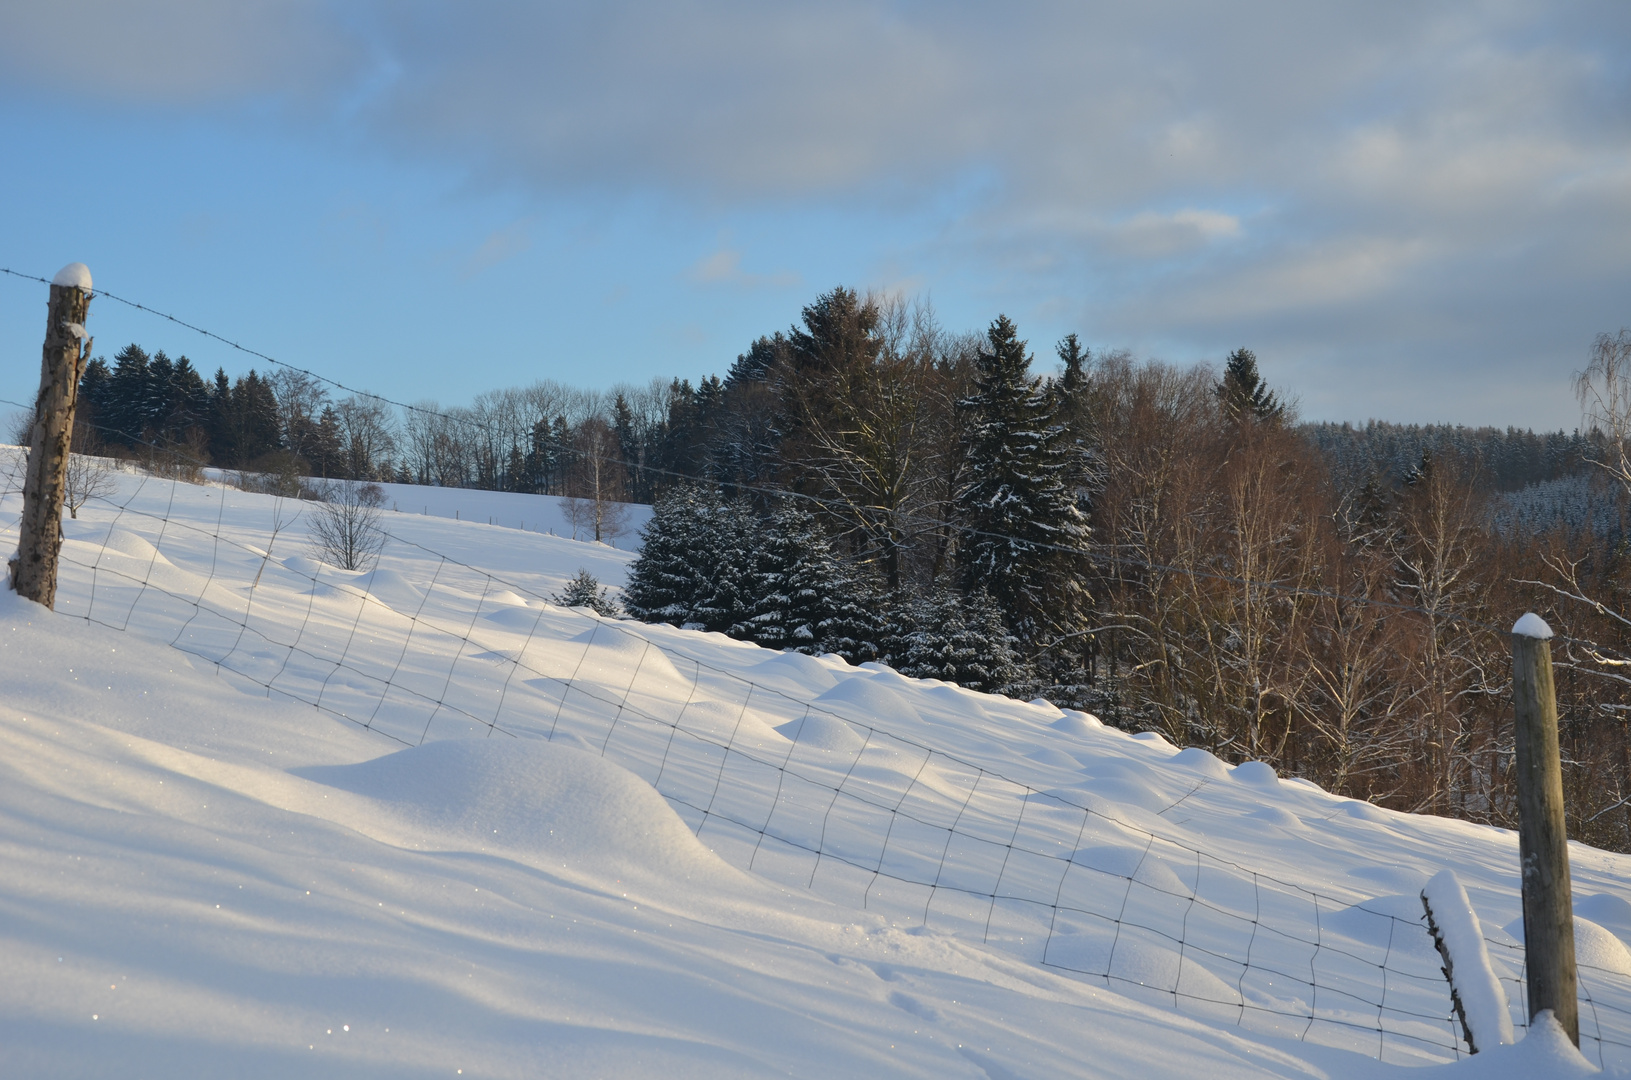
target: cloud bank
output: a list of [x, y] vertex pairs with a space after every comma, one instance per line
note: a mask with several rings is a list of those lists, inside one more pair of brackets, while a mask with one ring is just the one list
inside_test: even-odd
[[[1631, 319], [1631, 6], [1528, 2], [1310, 4], [1290, 2], [1110, 4], [595, 3], [326, 4], [311, 0], [224, 6], [181, 3], [10, 5], [0, 16], [0, 79], [10, 90], [181, 111], [269, 111], [282, 123], [418, 161], [458, 162], [475, 185], [518, 186], [541, 199], [656, 195], [701, 216], [747, 205], [763, 213], [911, 214], [942, 206], [896, 260], [932, 285], [938, 268], [988, 278], [994, 305], [1061, 312], [1092, 339], [1189, 357], [1248, 343], [1301, 388], [1309, 412], [1336, 414], [1358, 379], [1437, 378], [1488, 410], [1565, 380], [1595, 333]], [[689, 275], [695, 283], [744, 279], [741, 252], [723, 249]], [[791, 260], [766, 252], [751, 261], [786, 266]]]

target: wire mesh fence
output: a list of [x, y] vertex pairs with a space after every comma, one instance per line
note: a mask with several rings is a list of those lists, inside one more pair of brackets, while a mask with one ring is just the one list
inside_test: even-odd
[[[477, 736], [558, 739], [611, 758], [650, 782], [709, 847], [741, 869], [912, 925], [983, 942], [1065, 975], [1100, 982], [1128, 996], [1261, 1033], [1313, 1041], [1405, 1064], [1459, 1057], [1464, 1046], [1437, 953], [1421, 918], [1313, 891], [1132, 823], [1112, 805], [1028, 783], [844, 708], [718, 667], [644, 627], [554, 606], [538, 591], [393, 532], [387, 540], [412, 569], [337, 570], [309, 555], [273, 500], [213, 487], [214, 515], [177, 511], [178, 480], [127, 475], [122, 495], [91, 499], [81, 520], [65, 522], [58, 611], [168, 643], [244, 686], [309, 705], [408, 747], [436, 738]], [[1612, 970], [1581, 965], [1581, 1042], [1589, 1058], [1609, 1068], [1631, 1062], [1631, 979]], [[1490, 941], [1518, 1025], [1525, 1001], [1521, 945]], [[258, 505], [263, 522], [233, 501]]]
[[[1606, 1071], [1623, 1073], [1631, 1070], [1631, 996], [1631, 973], [1577, 960], [1580, 1050], [1588, 1060]], [[1528, 1025], [1525, 953], [1523, 943], [1504, 936], [1498, 938], [1486, 936], [1485, 940], [1498, 976], [1507, 995], [1509, 1011], [1515, 1029], [1522, 1032]]]
[[1436, 951], [1422, 921], [1307, 889], [1141, 827], [1082, 793], [1045, 790], [828, 701], [810, 699], [712, 664], [640, 626], [554, 606], [541, 593], [393, 532], [388, 541], [414, 568], [343, 572], [310, 557], [269, 498], [207, 488], [215, 513], [177, 512], [179, 481], [127, 476], [124, 494], [91, 500], [79, 521], [66, 522], [57, 610], [168, 643], [243, 685], [342, 717], [405, 747], [446, 737], [542, 738], [569, 742], [614, 760], [652, 783], [705, 843], [737, 867], [888, 918], [991, 945], [1062, 974], [1103, 983], [1129, 996], [1265, 1034], [1315, 1041], [1401, 1063], [1459, 1057], [1463, 1046]]
[[[57, 610], [168, 643], [244, 685], [317, 708], [408, 747], [436, 738], [477, 735], [569, 741], [614, 760], [650, 781], [705, 843], [740, 868], [914, 925], [981, 941], [1063, 974], [1104, 983], [1126, 995], [1263, 1033], [1319, 1042], [1406, 1064], [1460, 1057], [1463, 1045], [1439, 958], [1421, 917], [1319, 893], [1142, 827], [1082, 794], [1040, 788], [824, 701], [747, 679], [634, 626], [552, 606], [537, 591], [396, 534], [388, 542], [413, 554], [415, 572], [346, 573], [277, 543], [282, 521], [261, 529], [227, 517], [228, 489], [219, 489], [216, 520], [176, 511], [177, 480], [140, 478], [133, 493], [90, 495], [85, 522], [66, 523]], [[1618, 1072], [1631, 1064], [1631, 971], [1580, 964], [1581, 1044], [1589, 1059]], [[1522, 944], [1489, 939], [1516, 1026], [1526, 1023]]]

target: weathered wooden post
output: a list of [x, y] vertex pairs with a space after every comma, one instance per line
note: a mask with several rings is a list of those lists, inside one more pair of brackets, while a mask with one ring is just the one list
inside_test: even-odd
[[1528, 986], [1528, 1014], [1531, 1019], [1549, 1009], [1576, 1047], [1579, 1043], [1574, 929], [1553, 672], [1549, 641], [1553, 632], [1539, 616], [1528, 612], [1512, 627], [1513, 684], [1523, 915]]
[[92, 280], [87, 266], [73, 262], [58, 272], [51, 285], [39, 391], [36, 400], [23, 492], [23, 513], [20, 523], [18, 553], [10, 562], [12, 587], [21, 595], [49, 607], [54, 607], [65, 484], [79, 384], [92, 342], [85, 330]]

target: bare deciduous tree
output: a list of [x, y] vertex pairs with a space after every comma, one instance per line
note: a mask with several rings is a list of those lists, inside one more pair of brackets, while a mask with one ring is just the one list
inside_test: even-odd
[[580, 424], [573, 445], [574, 460], [569, 473], [570, 481], [567, 497], [562, 500], [563, 512], [572, 526], [575, 540], [580, 529], [591, 534], [593, 540], [599, 542], [620, 536], [626, 529], [627, 507], [623, 501], [624, 471], [615, 434], [603, 418], [594, 415]]
[[341, 454], [348, 479], [364, 481], [373, 481], [387, 478], [397, 447], [395, 418], [390, 408], [381, 400], [364, 394], [352, 396], [341, 402], [336, 409], [341, 445]]
[[323, 499], [314, 510], [309, 527], [312, 547], [320, 558], [342, 569], [350, 571], [368, 570], [373, 564], [387, 539], [380, 523], [385, 495], [379, 485], [350, 481], [335, 481], [322, 488]]
[[[65, 479], [64, 502], [72, 518], [77, 520], [77, 511], [91, 499], [106, 498], [116, 491], [113, 475], [114, 467], [110, 459], [87, 452], [72, 452], [69, 457]], [[77, 431], [75, 441], [79, 442]]]

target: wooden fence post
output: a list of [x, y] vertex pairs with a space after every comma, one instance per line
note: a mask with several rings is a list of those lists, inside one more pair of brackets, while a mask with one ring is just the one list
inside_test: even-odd
[[1574, 1044], [1579, 1045], [1575, 941], [1553, 673], [1549, 642], [1553, 632], [1539, 616], [1528, 612], [1512, 627], [1513, 687], [1523, 914], [1528, 986], [1528, 1014], [1531, 1020], [1548, 1008]]
[[10, 561], [11, 583], [16, 592], [49, 608], [54, 606], [58, 558], [62, 544], [61, 519], [79, 381], [92, 344], [84, 329], [91, 295], [91, 275], [83, 263], [73, 263], [59, 271], [50, 287], [40, 386], [36, 399], [23, 492], [23, 506], [17, 555]]

